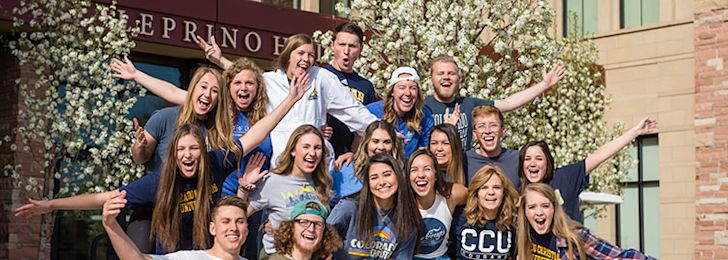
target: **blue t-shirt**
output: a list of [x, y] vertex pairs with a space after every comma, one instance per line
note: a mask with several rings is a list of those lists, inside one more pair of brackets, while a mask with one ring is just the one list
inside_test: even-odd
[[557, 168], [554, 173], [554, 177], [549, 184], [554, 189], [558, 199], [563, 200], [562, 207], [565, 213], [574, 220], [583, 223], [583, 216], [580, 210], [580, 205], [579, 194], [589, 186], [589, 179], [586, 173], [585, 159], [576, 163]]
[[[265, 161], [261, 171], [270, 169], [270, 160], [272, 157], [272, 144], [270, 136], [267, 136], [259, 146], [249, 152], [240, 162], [240, 167], [227, 175], [223, 187], [223, 195], [236, 195], [238, 187], [238, 177], [245, 172], [245, 167], [249, 159], [256, 154], [260, 152], [265, 156]], [[249, 130], [249, 123], [244, 111], [238, 111], [234, 122], [233, 131], [233, 139], [237, 143], [241, 136]]]
[[442, 103], [438, 101], [432, 96], [427, 96], [425, 100], [425, 105], [431, 110], [433, 119], [435, 125], [443, 124], [444, 120], [445, 110], [448, 109], [450, 113], [452, 113], [456, 104], [459, 104], [461, 113], [460, 118], [456, 127], [460, 136], [463, 149], [468, 151], [471, 147], [472, 141], [472, 112], [475, 107], [482, 105], [495, 105], [494, 101], [468, 97], [456, 97], [451, 103]]
[[363, 186], [362, 182], [355, 176], [354, 162], [349, 163], [351, 164], [346, 165], [342, 165], [341, 169], [337, 171], [331, 171], [332, 183], [332, 189], [334, 192], [334, 199], [340, 199], [347, 196], [351, 195], [360, 191]]
[[[171, 140], [176, 127], [181, 107], [177, 106], [165, 108], [155, 111], [145, 125], [144, 129], [157, 141], [157, 145], [152, 156], [145, 164], [146, 171], [151, 172], [156, 172], [161, 171], [162, 164], [167, 152], [168, 144]], [[198, 122], [198, 126], [205, 137], [208, 131], [203, 122]]]
[[[182, 178], [178, 198], [178, 202], [180, 206], [181, 219], [180, 228], [180, 238], [177, 250], [188, 250], [192, 249], [193, 216], [194, 216], [197, 182], [197, 178]], [[153, 207], [156, 201], [161, 175], [159, 172], [150, 172], [143, 177], [120, 188], [123, 191], [128, 191], [126, 196], [127, 202], [126, 207], [134, 208], [145, 205]], [[213, 174], [213, 183], [211, 188], [213, 200], [217, 200], [220, 196], [220, 188], [225, 177], [223, 173], [230, 171], [232, 164], [229, 162], [234, 162], [234, 153], [219, 150], [208, 152], [208, 157], [211, 161], [211, 170]], [[155, 253], [160, 254], [168, 253], [157, 242]]]
[[[431, 112], [428, 107], [423, 107], [424, 115], [420, 123], [420, 132], [417, 132], [408, 128], [404, 118], [398, 118], [396, 124], [394, 124], [395, 129], [405, 137], [406, 143], [403, 147], [405, 151], [405, 159], [420, 147], [427, 147], [429, 144], [429, 139], [430, 133], [434, 125]], [[384, 115], [384, 101], [378, 101], [366, 106], [369, 111], [378, 118], [382, 119]]]
[[[347, 73], [339, 71], [329, 64], [324, 68], [336, 75], [343, 86], [347, 87], [354, 98], [363, 105], [367, 105], [378, 100], [374, 87], [370, 81], [362, 77], [357, 72]], [[354, 135], [345, 124], [331, 115], [327, 115], [327, 125], [333, 128], [333, 134], [329, 140], [334, 149], [336, 157], [351, 150], [350, 146], [354, 139]]]
[[454, 226], [453, 233], [455, 247], [454, 254], [456, 259], [507, 259], [511, 257], [515, 258], [516, 254], [516, 236], [515, 229], [511, 228], [506, 230], [498, 230], [495, 221], [489, 220], [482, 226], [473, 226], [469, 225], [464, 215], [459, 213], [454, 218]]
[[364, 236], [356, 234], [357, 208], [357, 203], [349, 199], [343, 199], [336, 205], [327, 219], [327, 223], [331, 224], [339, 233], [344, 239], [344, 246], [338, 249], [334, 254], [334, 259], [385, 259], [408, 260], [413, 258], [416, 241], [418, 238], [417, 234], [407, 234], [410, 236], [404, 241], [394, 233], [394, 226], [392, 222], [391, 212], [388, 214], [377, 211], [378, 216], [376, 216], [377, 221], [374, 226], [374, 231], [367, 235], [373, 237], [369, 244], [364, 243]]
[[520, 182], [518, 174], [518, 167], [519, 153], [518, 151], [501, 147], [501, 152], [498, 156], [492, 157], [486, 157], [477, 153], [475, 149], [472, 149], [466, 152], [467, 164], [466, 162], [467, 181], [468, 185], [477, 171], [484, 166], [491, 163], [494, 163], [503, 169], [509, 179], [517, 190], [520, 188]]

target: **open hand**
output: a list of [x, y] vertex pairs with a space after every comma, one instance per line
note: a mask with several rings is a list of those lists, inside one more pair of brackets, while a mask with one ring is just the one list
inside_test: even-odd
[[654, 132], [657, 126], [657, 120], [649, 117], [645, 117], [630, 130], [634, 131], [638, 136], [641, 135], [648, 134]]
[[289, 97], [296, 101], [300, 100], [303, 96], [312, 86], [307, 86], [310, 80], [310, 73], [306, 73], [300, 76], [294, 76], [290, 83], [289, 92]]
[[565, 74], [565, 66], [562, 64], [557, 64], [552, 67], [552, 69], [548, 72], [547, 73], [545, 67], [542, 75], [543, 81], [546, 85], [549, 88], [556, 84], [559, 80], [563, 78]]
[[334, 169], [338, 171], [338, 170], [342, 169], [343, 166], [346, 165], [348, 166], [352, 161], [353, 157], [354, 154], [352, 152], [348, 152], [339, 156], [335, 161], [334, 165]]
[[119, 78], [127, 80], [134, 80], [136, 75], [137, 70], [131, 61], [125, 56], [123, 61], [113, 57], [110, 65], [111, 69], [115, 72], [112, 76], [116, 78]]
[[261, 171], [266, 159], [266, 158], [260, 151], [248, 159], [243, 175], [238, 178], [239, 185], [245, 189], [255, 189], [255, 184], [266, 175], [268, 174], [268, 170]]
[[459, 104], [456, 104], [452, 114], [449, 113], [449, 108], [446, 108], [444, 116], [444, 122], [452, 125], [457, 127], [457, 124], [460, 118], [461, 114]]
[[22, 206], [14, 210], [15, 216], [18, 217], [22, 217], [27, 219], [34, 216], [39, 215], [45, 214], [53, 211], [50, 204], [49, 200], [37, 200], [29, 199], [29, 203]]

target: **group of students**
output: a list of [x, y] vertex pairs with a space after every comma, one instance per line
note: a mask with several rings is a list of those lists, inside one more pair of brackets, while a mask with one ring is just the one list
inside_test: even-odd
[[[142, 128], [138, 126], [132, 152], [135, 163], [146, 163], [147, 175], [114, 191], [49, 200], [35, 200], [15, 210], [17, 216], [32, 216], [62, 209], [103, 209], [103, 224], [116, 251], [122, 259], [152, 258], [169, 259], [238, 259], [244, 242], [254, 242], [261, 233], [262, 249], [252, 257], [267, 259], [459, 259], [566, 259], [649, 258], [639, 252], [617, 248], [592, 235], [582, 224], [578, 195], [589, 185], [588, 173], [638, 136], [653, 131], [657, 122], [647, 117], [621, 136], [604, 145], [582, 161], [557, 169], [547, 143], [541, 141], [529, 142], [518, 151], [500, 147], [507, 128], [501, 111], [514, 110], [555, 85], [566, 71], [560, 64], [544, 74], [542, 81], [501, 101], [457, 96], [461, 78], [455, 60], [443, 55], [431, 61], [430, 74], [435, 95], [425, 98], [416, 69], [402, 66], [393, 72], [381, 101], [377, 98], [372, 83], [353, 71], [353, 65], [362, 50], [363, 31], [350, 21], [336, 27], [332, 47], [335, 59], [324, 68], [315, 66], [314, 44], [307, 34], [289, 36], [273, 71], [265, 73], [248, 59], [226, 60], [214, 38], [207, 42], [198, 36], [196, 40], [208, 60], [225, 69], [199, 68], [186, 91], [136, 70], [130, 59], [112, 60], [111, 67], [119, 79], [133, 80], [177, 106], [158, 110]], [[144, 255], [138, 246], [142, 242], [130, 239], [115, 219], [122, 208], [152, 206], [150, 234], [140, 239], [154, 241], [154, 255]], [[261, 219], [264, 224], [248, 227], [248, 220]]]

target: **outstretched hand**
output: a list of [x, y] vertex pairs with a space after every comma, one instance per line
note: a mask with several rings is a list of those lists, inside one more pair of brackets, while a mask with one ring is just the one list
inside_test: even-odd
[[451, 115], [449, 112], [449, 108], [446, 108], [444, 116], [444, 122], [452, 125], [457, 127], [457, 124], [460, 118], [461, 114], [460, 108], [459, 104], [456, 103], [455, 107]]
[[102, 220], [104, 225], [108, 225], [109, 223], [113, 223], [113, 221], [116, 221], [116, 217], [120, 214], [121, 210], [126, 206], [127, 200], [125, 199], [126, 191], [120, 191], [112, 196], [109, 200], [104, 203], [102, 213]]
[[18, 217], [22, 217], [27, 219], [34, 216], [39, 215], [45, 214], [53, 211], [50, 204], [49, 200], [37, 200], [29, 199], [29, 203], [22, 206], [14, 210], [15, 216]]
[[208, 44], [201, 36], [197, 35], [196, 34], [195, 41], [200, 48], [205, 52], [205, 57], [210, 60], [213, 61], [219, 61], [222, 57], [222, 53], [219, 45], [216, 43], [214, 35], [210, 37], [210, 43]]
[[307, 86], [310, 80], [309, 76], [310, 76], [309, 72], [299, 76], [294, 76], [290, 83], [289, 92], [289, 97], [296, 101], [300, 100], [303, 96], [312, 86]]
[[134, 80], [137, 71], [135, 67], [131, 61], [125, 56], [123, 61], [113, 57], [110, 65], [111, 69], [115, 72], [112, 76], [118, 78], [129, 80]]
[[649, 117], [645, 117], [630, 130], [635, 131], [635, 132], [637, 136], [647, 134], [654, 132], [657, 126], [657, 120]]
[[546, 72], [546, 71], [545, 67], [542, 75], [543, 81], [546, 85], [549, 88], [556, 84], [556, 83], [564, 77], [565, 73], [565, 66], [562, 64], [555, 64], [550, 71]]
[[334, 169], [338, 171], [338, 170], [342, 169], [344, 165], [348, 166], [352, 161], [353, 159], [353, 155], [355, 155], [351, 152], [347, 152], [339, 156], [335, 161], [334, 165]]
[[268, 170], [261, 171], [266, 159], [266, 158], [260, 151], [248, 159], [243, 175], [238, 178], [238, 182], [241, 187], [247, 190], [255, 189], [255, 184], [266, 175], [268, 174]]

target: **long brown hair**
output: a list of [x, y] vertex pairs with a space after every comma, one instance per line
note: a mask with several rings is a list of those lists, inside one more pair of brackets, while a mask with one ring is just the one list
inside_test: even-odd
[[[421, 122], [424, 117], [424, 102], [425, 100], [423, 92], [419, 82], [416, 82], [418, 91], [416, 101], [414, 107], [409, 112], [405, 113], [404, 118], [405, 123], [406, 121], [407, 128], [421, 134]], [[393, 97], [393, 90], [396, 84], [389, 86], [386, 92], [384, 99], [384, 111], [383, 120], [393, 125], [397, 123], [398, 119], [397, 115], [395, 111], [394, 106], [395, 101]]]
[[433, 127], [430, 135], [430, 139], [435, 132], [440, 132], [445, 134], [450, 144], [451, 155], [452, 157], [445, 169], [440, 168], [440, 170], [444, 170], [446, 175], [451, 182], [463, 185], [465, 186], [465, 174], [463, 162], [464, 162], [463, 150], [460, 138], [456, 127], [450, 124], [440, 124]]
[[313, 44], [313, 40], [310, 36], [306, 34], [301, 33], [297, 34], [288, 37], [284, 43], [284, 47], [279, 57], [275, 62], [277, 68], [286, 72], [288, 67], [291, 53], [297, 48], [303, 45], [309, 44]]
[[[249, 125], [253, 125], [267, 115], [267, 107], [268, 103], [267, 88], [263, 76], [263, 70], [252, 61], [246, 58], [240, 58], [235, 60], [231, 66], [226, 69], [223, 73], [224, 78], [227, 84], [228, 90], [231, 97], [235, 94], [230, 92], [230, 88], [234, 78], [239, 73], [244, 70], [249, 70], [255, 74], [255, 80], [257, 85], [256, 90], [256, 95], [252, 101], [252, 105], [246, 115]], [[234, 107], [234, 101], [231, 102], [231, 107]]]
[[[359, 203], [357, 213], [356, 233], [358, 237], [364, 237], [365, 242], [371, 242], [370, 234], [372, 233], [377, 220], [377, 209], [374, 196], [371, 192], [368, 177], [371, 166], [376, 163], [383, 163], [388, 165], [393, 169], [398, 183], [398, 187], [392, 207], [393, 212], [391, 223], [395, 226], [393, 231], [398, 239], [407, 240], [412, 236], [421, 237], [421, 233], [424, 226], [422, 218], [417, 207], [416, 201], [411, 190], [401, 186], [404, 185], [409, 186], [407, 178], [400, 167], [398, 162], [390, 155], [382, 153], [373, 155], [368, 159], [363, 169], [367, 177], [363, 181], [363, 187], [359, 195]], [[419, 244], [419, 239], [417, 239], [415, 249]]]
[[177, 121], [177, 126], [188, 124], [196, 124], [197, 120], [195, 116], [194, 105], [196, 101], [193, 97], [196, 85], [208, 73], [214, 75], [220, 86], [219, 89], [217, 103], [211, 105], [215, 106], [208, 112], [208, 117], [203, 121], [207, 128], [207, 138], [202, 138], [207, 142], [203, 143], [213, 149], [228, 149], [232, 151], [236, 154], [237, 158], [241, 157], [242, 153], [232, 138], [232, 121], [233, 117], [232, 108], [232, 97], [230, 96], [229, 89], [225, 87], [225, 82], [219, 70], [208, 67], [200, 67], [194, 73], [187, 90], [187, 98], [185, 104], [181, 107], [179, 117]]
[[518, 193], [502, 169], [496, 165], [492, 164], [488, 164], [477, 171], [474, 176], [468, 188], [468, 192], [466, 202], [466, 206], [464, 210], [464, 214], [469, 225], [474, 226], [481, 226], [485, 224], [487, 220], [484, 215], [484, 210], [479, 202], [478, 192], [488, 181], [493, 176], [497, 176], [500, 180], [503, 187], [503, 200], [500, 206], [497, 218], [495, 221], [497, 229], [502, 230], [511, 229], [516, 217], [516, 205], [518, 197]]
[[179, 126], [175, 129], [173, 137], [168, 147], [161, 173], [161, 179], [158, 187], [155, 205], [153, 212], [150, 239], [159, 238], [159, 242], [166, 251], [174, 251], [179, 243], [180, 237], [181, 214], [179, 196], [181, 192], [183, 178], [176, 164], [177, 144], [183, 136], [191, 135], [197, 142], [201, 150], [200, 160], [196, 172], [197, 184], [195, 189], [192, 239], [193, 249], [208, 249], [208, 223], [210, 219], [210, 211], [212, 203], [212, 197], [213, 173], [209, 168], [205, 143], [202, 134], [197, 125], [185, 124]]
[[[425, 149], [418, 149], [410, 156], [407, 162], [405, 169], [405, 173], [408, 177], [411, 173], [411, 168], [414, 161], [417, 157], [422, 156], [427, 156], [431, 160], [433, 164], [433, 168], [435, 176], [435, 182], [434, 186], [435, 192], [446, 198], [450, 198], [453, 183], [449, 182], [440, 176], [439, 166], [435, 157], [431, 152]], [[407, 186], [408, 186], [413, 194], [416, 194], [409, 181]]]
[[402, 158], [403, 158], [404, 150], [396, 135], [396, 129], [390, 124], [381, 120], [376, 120], [368, 125], [368, 126], [354, 156], [355, 172], [360, 179], [364, 179], [365, 176], [358, 175], [363, 172], [362, 171], [363, 166], [365, 165], [369, 157], [368, 150], [368, 145], [375, 130], [380, 129], [384, 130], [392, 140], [393, 144], [393, 148], [391, 154], [398, 162], [401, 165], [403, 165]]
[[281, 153], [278, 158], [277, 165], [271, 172], [277, 174], [290, 174], [294, 166], [294, 159], [292, 154], [299, 140], [303, 135], [311, 133], [319, 137], [323, 148], [322, 155], [315, 169], [311, 174], [313, 185], [319, 199], [323, 204], [328, 204], [331, 197], [331, 193], [330, 188], [332, 181], [328, 171], [328, 166], [325, 158], [328, 156], [328, 150], [325, 146], [324, 136], [317, 128], [309, 124], [304, 124], [295, 129], [288, 141], [285, 149]]
[[[563, 211], [561, 207], [557, 202], [555, 192], [548, 184], [540, 183], [524, 183], [523, 191], [520, 198], [517, 225], [517, 230], [519, 231], [517, 249], [518, 247], [518, 259], [531, 259], [531, 227], [529, 222], [526, 217], [525, 211], [526, 203], [526, 192], [535, 192], [544, 196], [550, 201], [554, 211], [553, 219], [551, 228], [551, 232], [555, 237], [566, 239], [568, 247], [567, 248], [569, 259], [575, 259], [574, 249], [579, 253], [579, 259], [587, 259], [583, 247], [582, 242], [577, 230], [583, 228], [580, 224], [570, 219]], [[572, 247], [576, 244], [576, 249]]]

